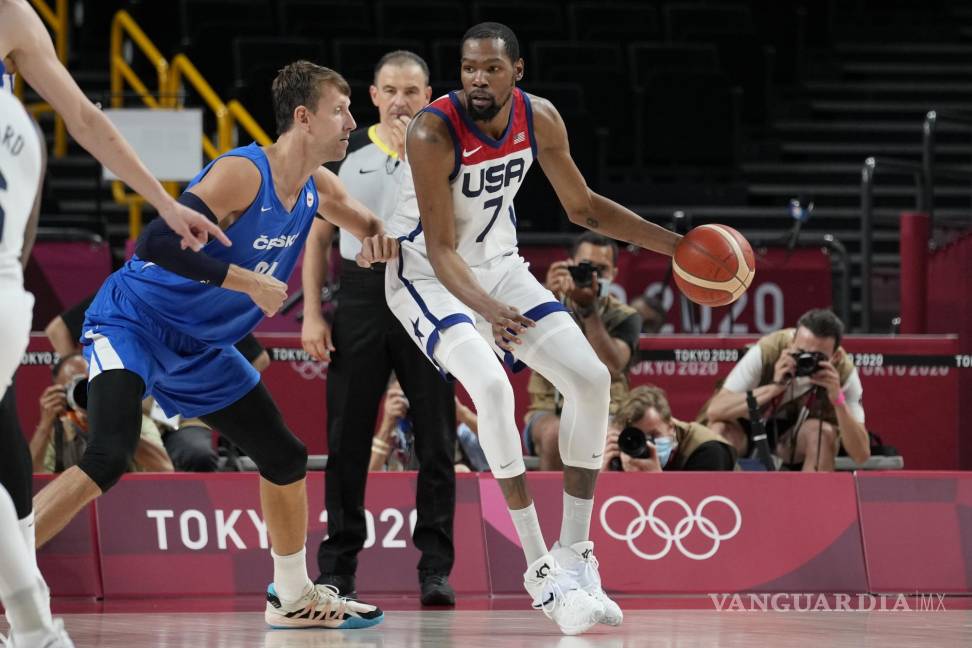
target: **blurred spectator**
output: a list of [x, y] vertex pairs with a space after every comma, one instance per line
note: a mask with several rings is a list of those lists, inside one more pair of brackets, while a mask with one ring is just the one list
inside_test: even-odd
[[656, 334], [660, 332], [666, 321], [667, 314], [660, 299], [642, 294], [632, 299], [629, 305], [642, 317], [642, 323], [641, 334]]
[[[212, 429], [197, 418], [184, 420], [178, 415], [167, 417], [150, 396], [143, 401], [143, 413], [155, 423], [161, 432], [163, 445], [176, 470], [190, 472], [210, 472], [217, 470], [218, 454], [212, 444]], [[56, 353], [63, 358], [79, 352], [85, 311], [94, 299], [92, 295], [54, 318], [45, 329], [45, 333]], [[260, 373], [270, 365], [270, 356], [251, 333], [234, 345]], [[230, 446], [227, 450], [231, 457], [236, 451]]]
[[[644, 385], [632, 389], [620, 405], [609, 427], [603, 465], [603, 470], [644, 471], [730, 471], [735, 469], [736, 453], [731, 444], [714, 432], [698, 423], [673, 419], [665, 391], [657, 387]], [[619, 444], [619, 438], [625, 430], [644, 435], [645, 444], [641, 445], [633, 444], [635, 448], [639, 447], [646, 456], [639, 458], [623, 450], [632, 450], [623, 441]]]
[[870, 457], [869, 437], [864, 425], [865, 415], [861, 402], [862, 386], [852, 359], [840, 345], [843, 333], [843, 322], [830, 310], [814, 309], [804, 314], [798, 321], [795, 329], [785, 329], [765, 336], [744, 355], [705, 409], [710, 427], [732, 442], [743, 457], [753, 453], [747, 393], [751, 391], [760, 409], [770, 446], [788, 470], [832, 471], [841, 442], [848, 455], [860, 465]]
[[[44, 390], [40, 398], [41, 418], [30, 442], [30, 449], [35, 472], [61, 472], [78, 463], [86, 447], [89, 433], [87, 425], [86, 404], [86, 378], [89, 366], [81, 354], [74, 353], [61, 358], [53, 367], [54, 384]], [[163, 446], [159, 430], [151, 419], [143, 415], [140, 439], [136, 447], [130, 471], [149, 472], [173, 472], [173, 466]]]
[[[586, 232], [575, 238], [569, 259], [553, 263], [547, 272], [546, 287], [567, 306], [599, 358], [611, 372], [611, 413], [615, 411], [619, 402], [628, 391], [627, 371], [636, 351], [642, 325], [641, 316], [632, 308], [606, 293], [606, 286], [615, 279], [619, 249], [614, 241], [593, 232]], [[552, 384], [534, 371], [528, 385], [530, 404], [526, 414], [523, 441], [528, 453], [540, 457], [540, 470], [563, 470], [559, 449], [559, 428], [563, 399]]]
[[[385, 395], [381, 421], [372, 440], [369, 471], [397, 471], [418, 469], [418, 462], [414, 449], [415, 433], [409, 411], [409, 402], [396, 379], [392, 381]], [[478, 426], [476, 414], [456, 398], [455, 402], [458, 422], [457, 439], [454, 455], [455, 472], [488, 471], [488, 465], [477, 437]]]

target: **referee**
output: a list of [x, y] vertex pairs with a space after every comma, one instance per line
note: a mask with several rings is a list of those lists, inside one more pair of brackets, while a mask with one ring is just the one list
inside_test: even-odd
[[[320, 295], [326, 273], [325, 260], [330, 241], [324, 221], [316, 220], [307, 241], [302, 275], [304, 292], [303, 346], [315, 359], [330, 359], [327, 384], [328, 436], [329, 452], [325, 481], [325, 502], [328, 519], [328, 537], [318, 549], [319, 576], [316, 583], [335, 585], [343, 596], [354, 596], [357, 555], [366, 540], [364, 494], [379, 404], [393, 369], [410, 404], [415, 433], [415, 449], [419, 464], [416, 498], [417, 519], [412, 540], [422, 554], [418, 567], [423, 605], [455, 605], [455, 595], [447, 579], [454, 563], [453, 522], [455, 507], [454, 453], [456, 438], [454, 390], [424, 357], [386, 305], [383, 263], [362, 270], [354, 261], [361, 244], [347, 232], [340, 237], [341, 277], [332, 332], [321, 315]], [[401, 49], [384, 55], [377, 64], [370, 94], [379, 111], [380, 123], [356, 131], [350, 138], [347, 156], [336, 171], [351, 195], [386, 222], [395, 210], [402, 178], [405, 129], [410, 119], [430, 101], [429, 69], [422, 57]]]

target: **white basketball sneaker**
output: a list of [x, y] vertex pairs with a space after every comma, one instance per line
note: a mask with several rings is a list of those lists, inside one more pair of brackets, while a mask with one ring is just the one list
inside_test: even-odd
[[301, 598], [291, 603], [284, 603], [278, 596], [272, 583], [268, 588], [265, 615], [265, 622], [273, 628], [307, 628], [312, 627], [338, 629], [354, 629], [371, 627], [383, 621], [383, 613], [379, 607], [339, 596], [335, 587], [327, 585], [309, 585]]
[[572, 576], [558, 564], [552, 555], [548, 553], [529, 565], [524, 575], [524, 586], [533, 599], [533, 607], [543, 611], [545, 615], [556, 623], [565, 635], [579, 634], [589, 629], [600, 621], [604, 613], [604, 606], [583, 590]]
[[52, 628], [45, 632], [32, 633], [29, 637], [25, 638], [12, 635], [6, 639], [0, 634], [0, 646], [7, 648], [76, 648], [65, 630], [61, 619], [55, 617]]
[[601, 623], [613, 626], [619, 626], [623, 620], [623, 614], [618, 604], [608, 597], [602, 588], [598, 568], [599, 564], [593, 552], [593, 541], [578, 542], [569, 547], [561, 547], [558, 541], [551, 550], [552, 555], [565, 571], [569, 572], [579, 585], [583, 589], [593, 598], [602, 604], [605, 610]]

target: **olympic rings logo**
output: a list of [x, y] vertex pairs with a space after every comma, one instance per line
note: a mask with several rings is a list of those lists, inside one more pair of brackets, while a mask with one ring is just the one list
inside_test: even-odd
[[296, 361], [290, 362], [291, 366], [300, 376], [306, 380], [312, 380], [316, 379], [325, 380], [327, 376], [328, 363], [309, 360], [300, 362]]
[[[734, 537], [739, 532], [742, 522], [742, 516], [737, 504], [725, 497], [716, 495], [707, 497], [700, 502], [694, 511], [684, 500], [675, 496], [667, 495], [655, 499], [646, 512], [638, 501], [626, 496], [618, 495], [607, 500], [601, 507], [600, 518], [602, 528], [614, 539], [627, 542], [630, 549], [635, 555], [645, 560], [659, 560], [669, 553], [673, 545], [686, 557], [695, 560], [705, 560], [711, 558], [718, 550], [721, 543]], [[607, 523], [607, 511], [613, 504], [622, 502], [628, 504], [633, 508], [636, 514], [623, 533], [619, 533]], [[735, 524], [730, 530], [724, 533], [719, 531], [714, 523], [703, 515], [705, 508], [711, 503], [720, 503], [728, 507], [734, 516]], [[646, 527], [650, 527], [653, 533], [666, 542], [664, 547], [655, 554], [645, 553], [636, 546], [634, 541], [642, 535]], [[656, 509], [661, 505], [669, 502], [678, 505], [684, 511], [685, 517], [676, 524], [674, 530], [662, 519], [655, 515]], [[685, 547], [682, 541], [697, 527], [703, 535], [713, 541], [712, 547], [704, 553], [696, 553]]]

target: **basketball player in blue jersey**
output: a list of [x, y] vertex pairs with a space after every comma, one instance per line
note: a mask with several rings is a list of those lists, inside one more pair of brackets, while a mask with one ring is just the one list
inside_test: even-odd
[[[535, 603], [567, 634], [581, 633], [600, 621], [615, 626], [622, 622], [621, 608], [603, 593], [589, 533], [595, 484], [604, 449], [608, 417], [610, 374], [564, 307], [530, 273], [516, 249], [516, 215], [511, 201], [533, 159], [538, 160], [572, 223], [671, 257], [679, 237], [590, 190], [571, 158], [564, 123], [551, 102], [524, 93], [515, 86], [525, 71], [516, 37], [507, 26], [485, 22], [470, 29], [461, 40], [461, 89], [437, 100], [412, 120], [405, 144], [411, 178], [403, 186], [398, 209], [386, 227], [400, 238], [400, 257], [386, 268], [386, 293], [391, 309], [437, 368], [459, 380], [472, 397], [479, 417], [479, 437], [491, 468], [505, 496], [526, 557], [525, 587]], [[564, 514], [559, 541], [550, 549], [544, 541], [526, 481], [510, 383], [494, 353], [515, 366], [525, 363], [551, 381], [565, 397], [559, 444], [564, 466]]]
[[258, 464], [261, 504], [271, 540], [275, 579], [267, 593], [266, 622], [274, 627], [362, 628], [377, 624], [384, 617], [378, 607], [340, 597], [334, 588], [313, 584], [306, 573], [305, 548], [308, 515], [305, 482], [307, 450], [288, 428], [256, 371], [233, 346], [266, 316], [274, 316], [286, 297], [286, 286], [314, 218], [321, 215], [363, 241], [358, 263], [366, 265], [396, 256], [396, 240], [383, 236], [381, 222], [347, 193], [335, 176], [320, 165], [343, 158], [355, 123], [349, 112], [349, 86], [337, 72], [300, 60], [280, 70], [271, 88], [279, 138], [265, 149], [253, 144], [222, 154], [191, 181], [179, 201], [217, 221], [233, 242], [232, 248], [210, 243], [198, 254], [180, 248], [179, 237], [157, 222], [150, 224], [137, 242], [135, 257], [107, 279], [87, 312], [81, 341], [90, 364], [88, 418], [94, 434], [80, 462], [37, 494], [37, 542], [42, 545], [84, 506], [116, 483], [131, 458], [138, 436], [142, 397], [151, 393], [167, 415], [198, 416], [243, 449]]

